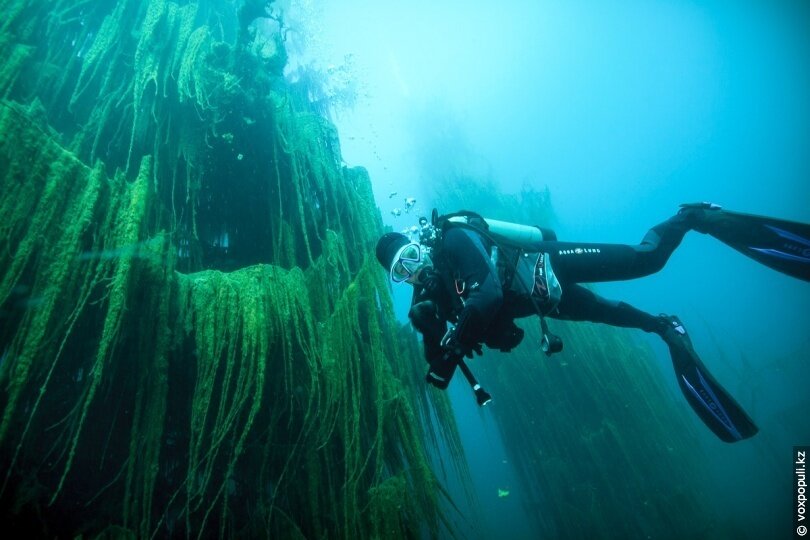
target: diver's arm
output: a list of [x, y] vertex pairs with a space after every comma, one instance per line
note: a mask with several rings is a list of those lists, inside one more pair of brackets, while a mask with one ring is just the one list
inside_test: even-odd
[[451, 271], [457, 276], [455, 287], [466, 298], [452, 337], [463, 353], [467, 353], [482, 341], [491, 322], [503, 304], [503, 292], [497, 273], [481, 240], [475, 233], [461, 228], [452, 228], [445, 234], [444, 248]]
[[[435, 301], [429, 300], [415, 301], [410, 310], [408, 315], [413, 327], [423, 335], [424, 356], [430, 367], [426, 376], [426, 382], [441, 389], [447, 388], [457, 366], [457, 359], [448, 355], [447, 351], [442, 346], [441, 342], [447, 327], [447, 321], [440, 316]], [[415, 300], [419, 297], [415, 295]]]
[[442, 353], [441, 346], [441, 340], [446, 331], [446, 321], [439, 316], [437, 306], [434, 301], [429, 299], [419, 301], [415, 294], [415, 300], [408, 314], [409, 319], [414, 328], [423, 336], [424, 353], [427, 363], [432, 363], [441, 357]]

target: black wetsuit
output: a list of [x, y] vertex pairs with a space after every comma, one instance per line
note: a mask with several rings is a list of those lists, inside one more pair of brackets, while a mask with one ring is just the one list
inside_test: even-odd
[[[514, 324], [514, 319], [535, 314], [566, 320], [595, 322], [658, 333], [668, 346], [680, 389], [701, 420], [724, 442], [736, 442], [756, 435], [758, 428], [744, 410], [711, 375], [698, 356], [680, 319], [671, 315], [653, 316], [623, 302], [608, 301], [580, 284], [633, 279], [661, 270], [689, 230], [710, 234], [752, 258], [786, 274], [810, 281], [807, 252], [810, 241], [810, 225], [724, 211], [709, 203], [685, 204], [677, 215], [651, 229], [637, 245], [541, 241], [519, 253], [504, 243], [493, 258], [493, 238], [472, 226], [448, 222], [436, 247], [435, 272], [428, 267], [422, 269], [410, 314], [411, 320], [424, 337], [425, 357], [430, 365], [425, 381], [441, 389], [446, 388], [459, 365], [475, 391], [479, 405], [486, 404], [492, 397], [477, 384], [462, 358], [483, 345], [508, 352], [523, 338], [523, 331]], [[549, 260], [562, 290], [561, 295], [548, 270]]]
[[[419, 287], [415, 289], [414, 304], [429, 299], [437, 306], [435, 316], [411, 318], [417, 328], [423, 333], [426, 359], [432, 364], [442, 355], [441, 339], [446, 330], [448, 321], [456, 323], [455, 338], [463, 350], [468, 351], [483, 343], [491, 347], [508, 350], [520, 341], [523, 333], [513, 323], [513, 319], [537, 314], [537, 308], [526, 295], [516, 295], [502, 286], [497, 270], [491, 259], [491, 241], [467, 227], [451, 227], [444, 231], [440, 253], [435, 262], [439, 286], [433, 287], [429, 294]], [[551, 241], [538, 242], [532, 249], [548, 254], [555, 274], [563, 288], [559, 305], [545, 316], [565, 320], [598, 322], [621, 327], [639, 328], [647, 332], [663, 332], [659, 318], [625, 303], [607, 300], [578, 284], [633, 279], [655, 273], [661, 269], [692, 226], [690, 212], [682, 212], [651, 229], [638, 245], [606, 244]]]

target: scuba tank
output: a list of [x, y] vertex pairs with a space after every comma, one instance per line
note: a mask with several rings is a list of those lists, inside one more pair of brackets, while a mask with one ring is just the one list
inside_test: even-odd
[[475, 225], [474, 220], [482, 220], [485, 228], [490, 236], [498, 242], [526, 249], [531, 249], [540, 242], [557, 240], [556, 234], [551, 230], [537, 226], [525, 225], [496, 220], [468, 213], [467, 215], [456, 215], [447, 219], [451, 222]]

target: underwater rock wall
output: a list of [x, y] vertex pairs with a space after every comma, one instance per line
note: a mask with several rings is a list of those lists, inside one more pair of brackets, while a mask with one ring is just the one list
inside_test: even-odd
[[464, 457], [446, 400], [427, 392], [412, 363], [421, 362], [413, 334], [395, 324], [387, 280], [370, 252], [382, 228], [366, 171], [342, 167], [336, 129], [308, 103], [309, 89], [283, 77], [285, 21], [262, 2], [184, 1], [0, 1], [6, 17], [0, 28], [0, 53], [8, 60], [0, 73], [0, 366], [0, 510], [6, 530], [19, 534], [133, 537], [176, 536], [361, 538], [435, 536], [446, 525], [439, 510], [441, 489], [428, 464], [428, 452], [440, 439], [455, 467], [465, 475]]

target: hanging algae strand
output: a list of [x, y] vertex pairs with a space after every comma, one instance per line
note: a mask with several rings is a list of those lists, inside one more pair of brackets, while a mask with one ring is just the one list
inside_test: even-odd
[[[132, 272], [132, 254], [126, 254], [120, 258], [109, 286], [108, 307], [95, 360], [89, 376], [89, 384], [81, 406], [81, 413], [75, 435], [71, 443], [66, 465], [57, 487], [48, 503], [52, 505], [60, 493], [72, 465], [82, 428], [87, 416], [87, 411], [93, 401], [103, 375], [105, 366], [110, 360], [111, 351], [119, 343], [119, 334], [121, 330], [127, 295], [127, 289], [131, 286]], [[137, 241], [146, 207], [146, 176], [148, 169], [148, 160], [144, 160], [141, 176], [127, 189], [129, 205], [119, 217], [118, 225], [112, 237], [114, 244], [125, 245]]]
[[[440, 511], [442, 489], [429, 467], [428, 450], [448, 447], [461, 474], [468, 474], [448, 403], [443, 396], [430, 397], [412, 364], [421, 362], [416, 341], [395, 322], [387, 280], [369, 253], [382, 228], [366, 172], [342, 167], [335, 127], [317, 113], [302, 90], [282, 77], [280, 66], [286, 59], [283, 35], [272, 36], [276, 58], [249, 48], [247, 25], [266, 14], [263, 2], [250, 2], [239, 11], [232, 5], [129, 0], [81, 3], [0, 0], [5, 14], [0, 53], [15, 60], [0, 71], [0, 191], [0, 311], [11, 313], [1, 326], [0, 460], [6, 471], [0, 496], [4, 522], [19, 524], [33, 516], [46, 535], [191, 536], [251, 537], [256, 535], [356, 538], [435, 536], [451, 526]], [[16, 308], [15, 290], [37, 298], [36, 307]], [[224, 231], [231, 237], [227, 254], [210, 240]]]

